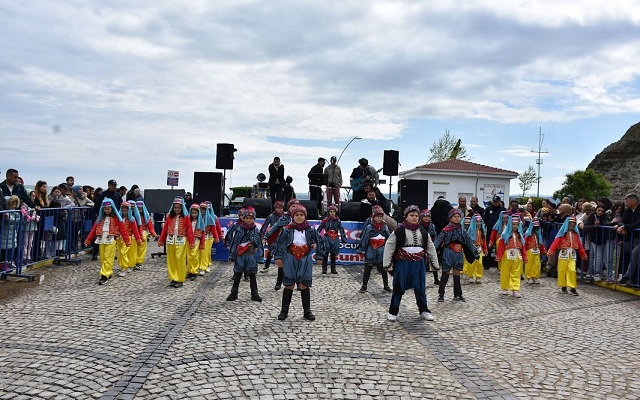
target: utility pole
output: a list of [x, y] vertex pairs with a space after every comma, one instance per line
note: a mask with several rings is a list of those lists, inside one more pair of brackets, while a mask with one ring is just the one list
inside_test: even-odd
[[540, 171], [541, 165], [543, 162], [542, 157], [541, 159], [541, 154], [545, 154], [549, 152], [547, 151], [542, 151], [542, 145], [544, 137], [544, 135], [541, 130], [541, 126], [539, 132], [539, 146], [537, 151], [536, 151], [532, 149], [531, 152], [533, 153], [537, 153], [539, 158], [535, 161], [538, 166], [537, 177], [537, 193], [536, 197], [540, 198], [539, 194], [540, 180], [541, 179], [540, 175]]

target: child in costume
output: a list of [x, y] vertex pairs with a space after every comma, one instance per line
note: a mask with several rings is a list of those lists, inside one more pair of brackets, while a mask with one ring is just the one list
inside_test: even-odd
[[392, 291], [388, 283], [388, 274], [383, 268], [384, 247], [386, 241], [390, 235], [390, 231], [383, 219], [384, 213], [383, 209], [379, 205], [372, 206], [372, 221], [365, 227], [361, 236], [358, 252], [364, 253], [365, 261], [365, 267], [363, 275], [363, 281], [362, 286], [359, 292], [364, 293], [367, 291], [368, 283], [374, 265], [382, 276], [384, 290], [388, 292]]
[[251, 207], [246, 207], [241, 216], [242, 220], [238, 225], [230, 245], [229, 261], [234, 263], [234, 268], [233, 283], [230, 295], [227, 297], [227, 301], [233, 301], [237, 299], [239, 286], [243, 273], [248, 274], [250, 282], [251, 294], [251, 299], [259, 302], [263, 300], [259, 297], [256, 277], [257, 269], [257, 256], [262, 257], [264, 253], [261, 236], [255, 222], [255, 210]]
[[134, 205], [133, 207], [129, 201], [123, 201], [121, 204], [120, 212], [126, 232], [129, 237], [134, 237], [136, 240], [131, 242], [131, 246], [125, 245], [125, 244], [122, 238], [117, 239], [118, 257], [118, 263], [121, 269], [117, 276], [123, 277], [126, 276], [126, 272], [132, 272], [135, 265], [137, 257], [137, 247], [141, 242], [139, 227], [133, 211]]
[[420, 209], [414, 205], [410, 205], [404, 211], [405, 219], [389, 237], [385, 245], [383, 264], [388, 272], [393, 272], [393, 291], [387, 319], [396, 322], [402, 297], [406, 290], [413, 288], [420, 317], [433, 322], [434, 318], [428, 307], [426, 293], [426, 262], [431, 263], [435, 269], [439, 269], [438, 261], [435, 247], [428, 233], [420, 224]]
[[[436, 231], [435, 226], [432, 222], [431, 217], [431, 212], [427, 209], [423, 209], [420, 213], [420, 223], [427, 231], [432, 241], [434, 241], [437, 235]], [[434, 285], [439, 285], [438, 271], [435, 269], [432, 270], [434, 281]]]
[[[337, 207], [331, 204], [328, 208], [328, 213], [326, 217], [322, 219], [317, 231], [320, 233], [324, 230], [323, 242], [324, 240], [325, 257], [323, 258], [322, 269], [323, 274], [327, 274], [327, 258], [331, 257], [331, 274], [337, 274], [336, 265], [336, 259], [340, 250], [340, 243], [346, 243], [346, 234], [340, 220], [337, 215]], [[338, 238], [340, 235], [340, 241]]]
[[136, 206], [134, 209], [134, 215], [139, 223], [141, 242], [137, 247], [136, 263], [135, 264], [134, 269], [139, 270], [144, 262], [146, 257], [148, 246], [148, 236], [157, 237], [157, 234], [154, 228], [154, 224], [150, 214], [148, 211], [144, 202], [140, 200], [135, 202]]
[[199, 273], [201, 260], [200, 259], [201, 254], [205, 248], [205, 243], [206, 239], [205, 232], [205, 221], [200, 211], [200, 207], [197, 203], [193, 203], [190, 208], [190, 216], [191, 225], [194, 236], [194, 240], [195, 246], [187, 251], [187, 271], [188, 269], [187, 277], [192, 281], [196, 279]]
[[576, 252], [581, 258], [586, 259], [587, 255], [580, 239], [575, 215], [572, 215], [566, 219], [555, 238], [547, 253], [551, 258], [558, 250], [557, 263], [557, 270], [558, 276], [557, 278], [558, 286], [561, 287], [563, 293], [567, 293], [567, 285], [570, 289], [571, 294], [578, 296], [576, 288]]
[[438, 302], [444, 302], [445, 289], [450, 274], [453, 274], [454, 292], [454, 300], [459, 301], [466, 301], [462, 293], [460, 275], [463, 269], [464, 249], [477, 260], [480, 257], [475, 246], [462, 226], [462, 211], [458, 209], [451, 209], [448, 214], [449, 222], [436, 238], [434, 245], [437, 249], [441, 249], [442, 255], [440, 266], [442, 270], [441, 278], [440, 278]]
[[94, 240], [98, 246], [101, 266], [99, 284], [103, 285], [109, 282], [113, 274], [113, 268], [117, 245], [116, 241], [120, 236], [127, 247], [131, 244], [129, 235], [127, 233], [122, 218], [116, 209], [113, 200], [109, 198], [105, 198], [101, 204], [98, 217], [84, 243], [88, 247]]
[[284, 203], [279, 200], [274, 203], [274, 211], [267, 217], [262, 226], [260, 230], [261, 235], [263, 238], [263, 243], [267, 245], [268, 247], [266, 258], [263, 269], [262, 268], [261, 272], [267, 272], [270, 266], [271, 261], [273, 254], [273, 244], [277, 238], [279, 231], [275, 232], [275, 233], [268, 237], [265, 235], [269, 228], [277, 223], [280, 218], [284, 215]]
[[[509, 215], [507, 211], [501, 211], [498, 219], [494, 225], [490, 234], [489, 247], [497, 250], [501, 236], [508, 222]], [[501, 264], [496, 260], [498, 267], [499, 272], [501, 268]]]
[[213, 209], [212, 202], [206, 201], [200, 204], [200, 211], [204, 218], [205, 226], [205, 246], [200, 253], [200, 263], [199, 274], [202, 275], [210, 271], [212, 264], [212, 259], [211, 252], [214, 243], [218, 243], [222, 239], [223, 235], [221, 227], [217, 217]]
[[187, 254], [188, 250], [187, 245], [192, 249], [195, 247], [194, 236], [190, 218], [187, 212], [184, 199], [181, 197], [175, 197], [171, 209], [167, 216], [157, 245], [161, 247], [167, 244], [167, 269], [171, 287], [178, 288], [182, 287], [186, 279], [187, 267]]
[[511, 294], [516, 298], [521, 298], [520, 289], [521, 277], [524, 263], [527, 263], [527, 253], [519, 215], [513, 213], [509, 218], [508, 224], [504, 229], [499, 242], [496, 254], [496, 261], [501, 262], [500, 277], [500, 282], [503, 296]]
[[321, 265], [324, 255], [323, 242], [318, 233], [307, 221], [307, 211], [305, 207], [299, 204], [293, 204], [288, 208], [292, 221], [284, 227], [277, 240], [274, 254], [276, 265], [283, 270], [284, 276], [283, 281], [284, 287], [281, 310], [277, 320], [285, 320], [288, 316], [289, 308], [292, 298], [294, 286], [297, 285], [300, 292], [304, 313], [304, 319], [314, 321], [315, 317], [311, 310], [310, 303], [310, 288], [312, 284], [313, 273], [312, 268], [313, 264], [312, 251], [316, 249], [316, 263]]
[[541, 269], [541, 254], [545, 254], [546, 250], [544, 246], [540, 226], [540, 222], [537, 217], [533, 217], [532, 221], [529, 225], [525, 233], [526, 249], [527, 260], [525, 264], [525, 275], [529, 284], [539, 284], [539, 281]]
[[[287, 204], [287, 211], [280, 218], [267, 232], [264, 236], [268, 238], [275, 237], [276, 242], [274, 242], [273, 247], [275, 248], [275, 243], [277, 242], [277, 238], [285, 226], [291, 223], [292, 217], [290, 211], [291, 207], [296, 204], [300, 204], [298, 200], [292, 197]], [[278, 267], [278, 273], [274, 290], [280, 290], [281, 288], [284, 277], [284, 271], [282, 267]], [[269, 252], [275, 254], [275, 250], [271, 251]]]
[[474, 244], [480, 256], [479, 258], [470, 263], [465, 259], [465, 265], [469, 279], [469, 283], [473, 283], [480, 284], [483, 276], [483, 269], [482, 258], [488, 254], [486, 235], [486, 229], [481, 214], [475, 214], [470, 220], [470, 223], [467, 232], [471, 240]]

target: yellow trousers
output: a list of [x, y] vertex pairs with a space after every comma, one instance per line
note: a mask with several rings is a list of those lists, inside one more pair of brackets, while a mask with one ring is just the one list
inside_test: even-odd
[[147, 243], [148, 235], [149, 235], [147, 231], [143, 231], [142, 234], [142, 242], [141, 244], [137, 246], [137, 253], [136, 251], [137, 256], [135, 262], [137, 264], [143, 264], [145, 260], [148, 247], [148, 241]]
[[521, 275], [522, 274], [523, 262], [521, 258], [517, 257], [514, 259], [508, 259], [507, 256], [508, 249], [501, 259], [500, 280], [501, 290], [520, 291]]
[[572, 258], [567, 259], [558, 259], [557, 264], [557, 271], [558, 277], [557, 281], [559, 287], [563, 287], [576, 288], [576, 260]]
[[116, 242], [109, 244], [99, 244], [99, 255], [101, 264], [100, 275], [109, 278], [113, 275], [113, 270], [114, 262], [116, 251]]
[[135, 239], [131, 240], [131, 246], [127, 247], [123, 239], [119, 238], [117, 240], [118, 260], [118, 264], [123, 271], [134, 266], [137, 253], [137, 244]]
[[468, 263], [465, 257], [464, 260], [463, 271], [470, 279], [477, 278], [483, 278], [483, 266], [482, 262], [483, 256], [480, 251], [480, 258], [472, 263]]
[[200, 265], [200, 254], [201, 252], [199, 248], [200, 239], [195, 237], [195, 246], [193, 249], [187, 248], [187, 266], [189, 274], [198, 274]]
[[187, 269], [187, 253], [189, 248], [186, 244], [184, 245], [167, 244], [167, 263], [168, 277], [171, 281], [180, 282], [185, 282]]
[[211, 251], [213, 244], [213, 238], [205, 238], [205, 244], [204, 249], [200, 250], [200, 257], [199, 270], [205, 270], [212, 264], [211, 255]]
[[525, 275], [527, 279], [539, 279], [541, 272], [541, 259], [539, 251], [532, 252], [533, 249], [528, 249], [527, 252], [527, 262], [525, 265]]

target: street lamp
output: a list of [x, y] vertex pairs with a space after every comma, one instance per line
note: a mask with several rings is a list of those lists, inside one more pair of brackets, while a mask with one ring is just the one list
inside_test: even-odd
[[349, 142], [344, 148], [340, 154], [336, 163], [337, 164], [339, 164], [341, 157], [350, 144], [355, 140], [358, 140], [363, 138], [356, 136], [349, 141]]

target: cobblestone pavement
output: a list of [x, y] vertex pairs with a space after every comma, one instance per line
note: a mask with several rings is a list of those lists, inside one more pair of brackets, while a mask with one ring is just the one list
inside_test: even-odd
[[[412, 292], [405, 295], [398, 323], [385, 320], [390, 296], [382, 291], [380, 276], [372, 276], [367, 294], [359, 294], [362, 266], [338, 267], [339, 275], [321, 275], [317, 268], [312, 289], [312, 308], [318, 319], [312, 323], [303, 319], [299, 293], [295, 292], [287, 321], [277, 321], [282, 292], [273, 290], [276, 268], [258, 276], [263, 303], [251, 301], [248, 282], [241, 283], [238, 301], [227, 302], [231, 272], [230, 264], [216, 264], [212, 272], [178, 289], [168, 287], [164, 258], [149, 259], [142, 271], [135, 271], [104, 286], [97, 286], [98, 263], [84, 256], [80, 265], [42, 267], [32, 273], [46, 275], [43, 284], [30, 284], [0, 300], [2, 308], [0, 355], [0, 399], [62, 399], [71, 398], [130, 399], [331, 398], [522, 399], [638, 399], [640, 395], [639, 367], [640, 341], [640, 298], [588, 285], [579, 286], [579, 298], [561, 293], [552, 279], [543, 279], [540, 285], [523, 285], [523, 299], [500, 295], [497, 271], [488, 271], [483, 284], [463, 285], [466, 303], [454, 302], [451, 287], [443, 304], [435, 302], [437, 291], [428, 275], [428, 303], [436, 318], [435, 323], [419, 319]], [[4, 281], [0, 285], [15, 285], [21, 283]]]

